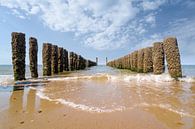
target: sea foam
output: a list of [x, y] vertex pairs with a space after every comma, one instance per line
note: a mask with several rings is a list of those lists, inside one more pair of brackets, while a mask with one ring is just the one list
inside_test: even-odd
[[3, 86], [11, 85], [15, 82], [14, 81], [13, 75], [0, 75], [0, 85]]
[[[165, 73], [160, 75], [148, 74], [127, 74], [123, 75], [123, 74], [116, 75], [106, 74], [106, 73], [104, 74], [100, 73], [102, 74], [88, 75], [77, 76], [69, 77], [52, 78], [47, 79], [50, 81], [57, 81], [74, 80], [80, 80], [85, 79], [89, 80], [102, 79], [110, 81], [122, 81], [129, 82], [133, 81], [140, 82], [171, 82], [176, 81], [175, 79], [170, 76], [170, 75]], [[184, 78], [179, 78], [179, 81], [184, 82], [195, 82], [195, 78], [191, 77], [182, 77]]]
[[45, 95], [42, 91], [39, 91], [35, 94], [42, 99], [43, 99], [53, 102], [59, 103], [65, 105], [74, 109], [80, 110], [93, 113], [108, 113], [117, 111], [121, 111], [125, 110], [125, 107], [123, 106], [119, 106], [112, 109], [105, 109], [105, 107], [100, 107], [90, 106], [83, 104], [79, 104], [63, 99], [52, 99]]

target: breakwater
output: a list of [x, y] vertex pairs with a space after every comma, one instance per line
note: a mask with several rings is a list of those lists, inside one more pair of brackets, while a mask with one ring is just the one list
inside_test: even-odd
[[[42, 48], [42, 58], [43, 76], [51, 76], [56, 74], [61, 73], [64, 71], [68, 71], [81, 70], [87, 68], [87, 67], [96, 66], [97, 64], [96, 62], [86, 59], [80, 55], [74, 52], [69, 52], [65, 49], [62, 47], [58, 47], [57, 45], [50, 43], [43, 43]], [[11, 34], [12, 40], [11, 38], [12, 54], [12, 60], [14, 75], [14, 79], [15, 81], [20, 80], [25, 80], [25, 73], [26, 59], [25, 61], [26, 53], [26, 45], [25, 34], [23, 33], [14, 32]], [[38, 68], [37, 70], [38, 64], [38, 55], [37, 57], [38, 51], [38, 42], [36, 38], [34, 37], [30, 37], [29, 40], [29, 60], [31, 75], [32, 78], [38, 78]]]
[[141, 50], [137, 50], [129, 54], [114, 60], [108, 62], [107, 65], [108, 66], [109, 66], [121, 69], [127, 69], [131, 70], [135, 72], [142, 73], [148, 73], [161, 74], [165, 72], [165, 58], [167, 63], [168, 69], [168, 71], [171, 77], [175, 78], [182, 77], [182, 72], [181, 65], [180, 54], [178, 45], [177, 40], [175, 37], [168, 37], [162, 42], [157, 42], [153, 43], [153, 46], [140, 49]]

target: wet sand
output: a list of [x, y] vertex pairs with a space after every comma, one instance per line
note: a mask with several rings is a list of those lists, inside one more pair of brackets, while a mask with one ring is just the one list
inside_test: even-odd
[[[25, 88], [25, 90], [14, 91], [13, 93], [10, 93], [9, 103], [7, 109], [1, 110], [0, 115], [0, 129], [37, 129], [41, 128], [50, 129], [60, 129], [64, 128], [73, 129], [119, 129], [123, 128], [126, 129], [185, 129], [195, 129], [195, 118], [180, 115], [171, 111], [157, 107], [138, 107], [131, 109], [127, 109], [122, 111], [106, 112], [100, 113], [102, 112], [89, 112], [76, 109], [70, 107], [56, 102], [52, 102], [44, 99], [39, 98], [36, 94], [36, 90], [34, 89]], [[6, 99], [3, 100], [0, 102], [7, 101]]]
[[195, 83], [183, 82], [156, 82], [131, 80], [130, 81], [123, 76], [118, 76], [103, 74], [81, 76], [81, 74], [70, 77], [58, 78], [50, 79], [46, 85], [34, 87], [35, 86], [26, 87], [22, 90], [14, 90], [18, 88], [9, 87], [0, 88], [0, 129], [101, 129], [177, 129], [195, 129]]

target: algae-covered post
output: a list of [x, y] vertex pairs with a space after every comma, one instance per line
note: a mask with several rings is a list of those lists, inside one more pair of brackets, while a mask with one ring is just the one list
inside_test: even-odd
[[69, 66], [70, 64], [69, 68], [70, 66], [70, 71], [71, 71], [75, 70], [73, 68], [73, 57], [74, 53], [72, 52], [70, 52], [69, 55]]
[[144, 49], [144, 62], [143, 60], [144, 64], [143, 67], [143, 71], [144, 73], [153, 72], [153, 61], [152, 54], [153, 48], [152, 47], [148, 47]]
[[64, 48], [60, 47], [58, 49], [58, 72], [63, 72], [63, 49]]
[[80, 66], [78, 65], [80, 65], [79, 61], [80, 63], [79, 59], [79, 55], [76, 54], [76, 70], [80, 70]]
[[130, 54], [128, 54], [128, 68], [130, 71], [131, 67], [130, 58]]
[[68, 52], [65, 48], [64, 50], [64, 54], [63, 57], [64, 55], [63, 59], [64, 63], [63, 64], [63, 69], [64, 71], [68, 71], [69, 70], [68, 67], [69, 67], [68, 64], [69, 64], [68, 59]]
[[144, 49], [140, 49], [139, 51], [138, 49], [138, 55], [137, 68], [137, 72], [142, 73], [143, 71], [143, 67], [144, 53]]
[[15, 81], [20, 80], [25, 80], [25, 63], [26, 51], [26, 47], [25, 34], [24, 33], [20, 33], [14, 32], [11, 34], [12, 38], [12, 43], [11, 41], [12, 49], [12, 62], [13, 66], [14, 78]]
[[164, 73], [165, 69], [164, 53], [163, 47], [163, 43], [161, 42], [157, 42], [153, 44], [153, 73], [156, 74], [160, 74]]
[[37, 66], [38, 68], [37, 58], [38, 48], [37, 39], [33, 37], [30, 37], [29, 40], [29, 55], [30, 65], [31, 77], [33, 78], [37, 78], [38, 77], [38, 73]]
[[56, 45], [52, 45], [52, 53], [51, 58], [52, 62], [51, 66], [52, 64], [52, 72], [53, 74], [57, 74], [58, 72], [58, 46]]
[[131, 69], [133, 72], [133, 53], [131, 53], [130, 56], [130, 63]]
[[51, 74], [51, 56], [52, 44], [48, 43], [43, 43], [42, 55], [43, 67], [43, 76], [50, 76]]
[[132, 53], [133, 55], [132, 54], [133, 60], [132, 64], [133, 63], [132, 71], [137, 71], [137, 67], [138, 55], [138, 51], [135, 51]]
[[179, 49], [177, 41], [178, 40], [174, 37], [169, 37], [165, 39], [163, 43], [163, 47], [165, 52], [167, 64], [168, 66], [169, 75], [170, 73], [171, 77], [175, 78], [182, 77], [182, 71], [180, 57]]
[[75, 52], [73, 55], [73, 69], [76, 70], [76, 67], [77, 55]]

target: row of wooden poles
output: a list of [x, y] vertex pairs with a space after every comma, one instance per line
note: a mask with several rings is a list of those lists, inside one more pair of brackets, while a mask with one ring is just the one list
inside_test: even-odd
[[[65, 49], [56, 45], [52, 45], [51, 43], [43, 43], [42, 53], [43, 71], [43, 76], [49, 76], [60, 73], [60, 72], [67, 71], [81, 70], [86, 68], [87, 67], [95, 66], [98, 64], [97, 63], [90, 60], [88, 60], [77, 54], [73, 52], [69, 52]], [[12, 62], [13, 66], [14, 78], [15, 81], [20, 80], [25, 80], [25, 70], [26, 62], [25, 64], [26, 51], [26, 47], [25, 34], [23, 33], [14, 32], [11, 34], [12, 38], [12, 43], [11, 41], [12, 49]], [[33, 78], [37, 78], [38, 76], [38, 56], [37, 58], [38, 50], [38, 46], [37, 39], [33, 37], [29, 37], [29, 55], [30, 67], [31, 77]]]
[[153, 43], [153, 46], [151, 47], [144, 48], [133, 52], [127, 55], [109, 62], [106, 64], [109, 66], [121, 69], [127, 69], [140, 73], [149, 73], [153, 72], [155, 74], [161, 74], [165, 72], [165, 57], [167, 63], [169, 74], [174, 78], [182, 77], [182, 71], [180, 57], [179, 49], [177, 41], [178, 40], [174, 37], [168, 37], [162, 42], [157, 42]]

